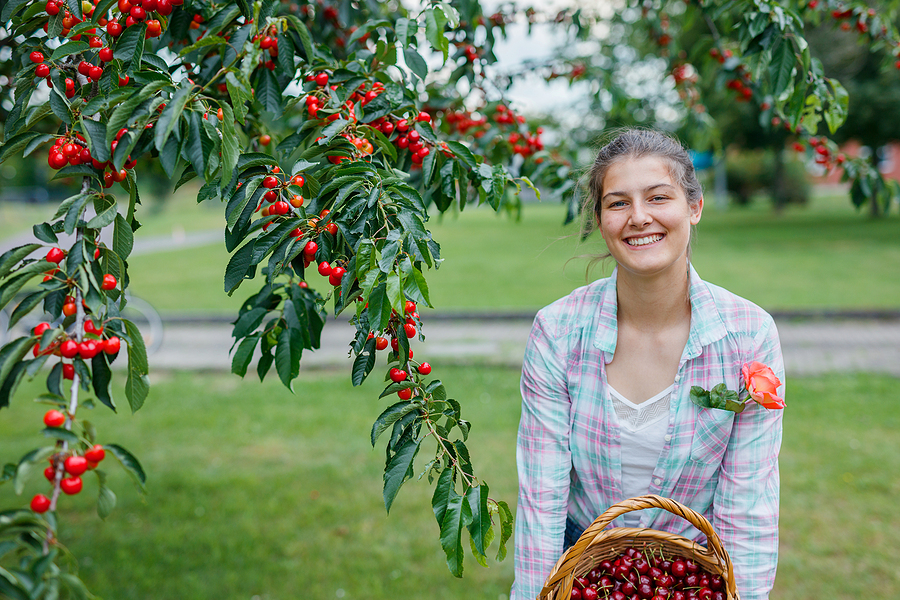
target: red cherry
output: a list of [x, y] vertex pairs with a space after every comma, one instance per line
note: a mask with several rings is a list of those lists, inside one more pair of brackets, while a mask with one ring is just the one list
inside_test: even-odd
[[66, 419], [65, 415], [61, 412], [57, 410], [53, 409], [46, 412], [43, 419], [44, 423], [47, 427], [60, 427], [64, 424]]
[[114, 336], [107, 339], [104, 343], [103, 351], [108, 355], [114, 355], [118, 353], [120, 349], [121, 345], [120, 338]]
[[424, 362], [420, 364], [418, 368], [418, 372], [423, 375], [428, 375], [431, 373], [432, 369], [431, 365], [426, 362]]
[[412, 338], [416, 336], [417, 330], [415, 325], [407, 323], [404, 326], [405, 333], [408, 338]]
[[67, 358], [73, 358], [78, 355], [78, 342], [71, 339], [66, 339], [60, 346], [60, 352], [62, 357]]
[[68, 302], [63, 305], [62, 313], [67, 317], [76, 314], [77, 310], [77, 305], [73, 302]]
[[397, 392], [398, 397], [399, 397], [404, 400], [409, 400], [412, 396], [412, 388], [404, 388], [406, 389], [402, 389]]
[[311, 240], [307, 242], [307, 243], [303, 250], [303, 255], [311, 259], [314, 257], [318, 249], [317, 243]]
[[407, 300], [404, 305], [404, 308], [405, 314], [411, 314], [415, 312], [417, 307], [416, 303], [413, 301]]
[[56, 469], [52, 466], [48, 466], [44, 471], [44, 475], [47, 480], [52, 482], [55, 478], [56, 474]]
[[73, 380], [75, 372], [74, 369], [74, 365], [70, 364], [63, 364], [62, 370], [63, 378], [67, 380]]
[[319, 72], [315, 77], [315, 82], [319, 87], [323, 87], [327, 85], [329, 80], [329, 75], [325, 72]]
[[272, 189], [278, 186], [279, 182], [277, 178], [273, 176], [266, 176], [264, 179], [262, 184], [264, 188]]
[[102, 285], [101, 283], [101, 288], [108, 291], [115, 289], [117, 285], [116, 277], [110, 274], [106, 274], [103, 278]]
[[121, 87], [125, 86], [129, 83], [130, 77], [126, 74], [127, 75], [120, 76], [119, 79], [119, 86]]
[[118, 37], [122, 33], [123, 29], [122, 25], [116, 20], [112, 20], [107, 23], [106, 30], [109, 35], [113, 37]]
[[105, 47], [100, 50], [98, 54], [101, 61], [105, 62], [109, 62], [113, 60], [113, 52], [112, 48]]
[[380, 336], [375, 338], [375, 344], [376, 350], [384, 350], [388, 345], [388, 340], [385, 338]]
[[43, 513], [50, 509], [51, 502], [49, 498], [42, 494], [36, 494], [32, 499], [30, 504], [31, 510], [37, 513]]
[[323, 261], [318, 264], [318, 270], [319, 274], [323, 276], [330, 276], [332, 272], [332, 267], [327, 261]]
[[32, 51], [29, 56], [32, 63], [38, 64], [43, 63], [45, 58], [41, 52], [37, 51]]
[[406, 371], [400, 369], [395, 367], [390, 369], [389, 373], [389, 377], [393, 382], [398, 383], [402, 381], [406, 380], [408, 375]]
[[65, 471], [70, 474], [76, 476], [83, 474], [87, 469], [88, 465], [88, 461], [84, 456], [73, 455], [65, 459], [64, 464]]
[[167, 16], [172, 13], [173, 7], [172, 8], [173, 3], [168, 0], [157, 0], [157, 4], [156, 9], [160, 15]]
[[55, 16], [59, 13], [60, 9], [59, 3], [53, 0], [48, 0], [45, 6], [45, 10], [49, 16]]
[[336, 286], [340, 285], [343, 277], [346, 271], [343, 267], [338, 266], [332, 268], [332, 272], [329, 276], [329, 281], [331, 285]]
[[60, 489], [68, 495], [73, 495], [79, 493], [83, 487], [83, 483], [81, 478], [77, 476], [65, 478], [60, 482]]
[[38, 77], [44, 78], [48, 77], [50, 73], [50, 69], [48, 65], [44, 63], [40, 63], [35, 69], [35, 76]]
[[87, 450], [84, 454], [84, 456], [89, 462], [98, 463], [102, 461], [105, 457], [105, 451], [102, 445], [94, 445], [91, 449]]

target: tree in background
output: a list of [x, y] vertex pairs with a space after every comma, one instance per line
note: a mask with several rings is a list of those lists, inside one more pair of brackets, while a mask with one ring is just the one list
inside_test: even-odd
[[[410, 343], [423, 337], [419, 305], [431, 306], [425, 273], [441, 264], [440, 247], [426, 227], [431, 215], [475, 203], [502, 209], [511, 191], [538, 184], [561, 195], [577, 185], [571, 169], [590, 132], [611, 123], [685, 125], [695, 146], [712, 145], [716, 136], [697, 81], [708, 78], [741, 100], [758, 104], [762, 122], [808, 139], [824, 123], [832, 134], [846, 117], [848, 94], [811, 56], [803, 31], [815, 2], [627, 2], [605, 14], [573, 9], [551, 14], [508, 6], [489, 15], [476, 0], [432, 1], [409, 8], [399, 2], [352, 1], [312, 2], [173, 0], [7, 0], [0, 10], [4, 30], [0, 66], [6, 82], [0, 101], [3, 130], [0, 163], [19, 155], [41, 157], [58, 178], [78, 181], [50, 221], [33, 226], [36, 240], [0, 255], [0, 308], [13, 304], [10, 327], [34, 310], [44, 310], [46, 322], [0, 348], [0, 408], [8, 405], [22, 377], [46, 377], [44, 435], [50, 443], [3, 467], [2, 479], [23, 493], [29, 476], [44, 469], [46, 493], [35, 493], [28, 506], [0, 513], [0, 592], [13, 598], [90, 597], [56, 535], [66, 495], [81, 493], [88, 475], [97, 483], [99, 516], [109, 515], [116, 502], [100, 463], [110, 454], [143, 486], [146, 476], [137, 458], [84, 420], [84, 410], [101, 404], [115, 411], [110, 364], [127, 348], [125, 396], [132, 412], [142, 408], [149, 390], [146, 352], [139, 329], [123, 316], [130, 255], [142, 208], [135, 168], [139, 162], [155, 162], [177, 186], [196, 179], [199, 200], [224, 206], [226, 247], [232, 254], [224, 275], [223, 290], [230, 295], [251, 278], [260, 286], [244, 302], [234, 324], [233, 372], [243, 377], [253, 365], [261, 380], [272, 371], [291, 390], [304, 352], [316, 350], [328, 311], [354, 324], [352, 380], [358, 386], [374, 371], [379, 352], [387, 357], [382, 396], [391, 402], [374, 420], [370, 441], [385, 444], [384, 501], [388, 511], [403, 483], [418, 475], [433, 484], [432, 508], [450, 572], [462, 576], [465, 532], [473, 556], [482, 565], [494, 540], [501, 560], [511, 531], [511, 511], [477, 475], [465, 443], [470, 429], [460, 406]], [[571, 37], [573, 51], [541, 67], [548, 79], [563, 78], [589, 86], [596, 107], [572, 131], [555, 132], [567, 144], [545, 149], [540, 125], [529, 121], [504, 98], [508, 79], [487, 77], [496, 41], [516, 18], [554, 24]], [[871, 14], [863, 4], [833, 4], [841, 20], [854, 21], [869, 48], [894, 56], [898, 37], [887, 15]], [[883, 180], [868, 162], [848, 160], [842, 164], [860, 189]], [[677, 30], [704, 23], [709, 31], [688, 47], [679, 42]], [[815, 152], [837, 166], [833, 142], [818, 138]], [[111, 246], [100, 241], [103, 230], [112, 230]]]

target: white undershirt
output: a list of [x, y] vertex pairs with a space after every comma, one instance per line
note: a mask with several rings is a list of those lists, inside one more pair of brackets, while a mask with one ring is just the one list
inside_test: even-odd
[[[620, 438], [622, 454], [622, 486], [625, 498], [648, 494], [653, 472], [657, 465], [660, 454], [665, 444], [664, 438], [668, 429], [670, 396], [674, 388], [674, 384], [641, 404], [632, 403], [613, 388], [608, 386], [620, 427]], [[641, 511], [624, 514], [625, 525], [629, 527], [639, 527]]]

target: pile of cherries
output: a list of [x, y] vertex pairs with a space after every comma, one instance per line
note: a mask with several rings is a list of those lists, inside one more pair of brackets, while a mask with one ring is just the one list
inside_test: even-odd
[[585, 576], [575, 578], [570, 600], [726, 600], [725, 584], [720, 576], [709, 573], [692, 560], [680, 557], [667, 558], [661, 550], [647, 549], [644, 553], [634, 548], [629, 548], [615, 558], [601, 561]]

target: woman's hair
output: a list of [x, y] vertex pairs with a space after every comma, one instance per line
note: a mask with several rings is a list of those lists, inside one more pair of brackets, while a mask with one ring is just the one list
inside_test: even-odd
[[[695, 205], [702, 198], [702, 190], [694, 169], [689, 153], [675, 137], [653, 129], [626, 128], [613, 131], [607, 139], [613, 138], [601, 147], [593, 164], [588, 171], [588, 192], [582, 200], [582, 238], [587, 237], [596, 227], [600, 212], [604, 180], [609, 168], [619, 160], [634, 159], [652, 156], [664, 159], [668, 164], [671, 177], [682, 188], [690, 205]], [[601, 260], [610, 256], [606, 254], [596, 258]]]

